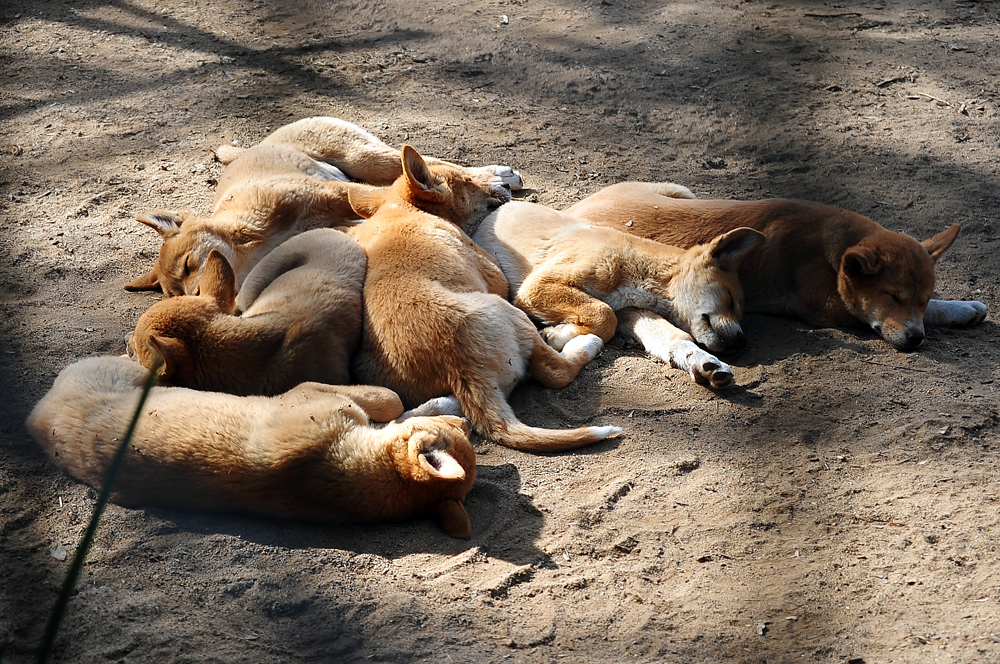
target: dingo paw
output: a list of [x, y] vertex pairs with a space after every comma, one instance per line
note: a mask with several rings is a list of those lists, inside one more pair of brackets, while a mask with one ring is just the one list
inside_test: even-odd
[[954, 326], [958, 327], [975, 325], [983, 321], [987, 314], [987, 306], [983, 303], [976, 301], [952, 300], [931, 300], [926, 311], [924, 318], [925, 325], [940, 326]]

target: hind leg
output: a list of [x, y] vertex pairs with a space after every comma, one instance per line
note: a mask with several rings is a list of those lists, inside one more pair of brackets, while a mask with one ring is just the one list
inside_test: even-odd
[[557, 351], [546, 343], [532, 326], [534, 346], [529, 357], [529, 371], [533, 377], [546, 387], [556, 389], [564, 388], [573, 381], [582, 369], [598, 355], [604, 344], [600, 337], [592, 334], [586, 334], [574, 337], [566, 343], [561, 351]]
[[556, 350], [562, 350], [569, 340], [580, 335], [593, 334], [608, 342], [614, 335], [617, 324], [617, 319], [611, 307], [581, 290], [567, 285], [540, 272], [536, 272], [527, 278], [518, 291], [513, 303], [532, 317], [547, 325], [541, 334], [546, 342]]

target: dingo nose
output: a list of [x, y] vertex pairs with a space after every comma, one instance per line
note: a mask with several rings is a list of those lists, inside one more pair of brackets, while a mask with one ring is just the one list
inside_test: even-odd
[[733, 340], [729, 345], [729, 350], [738, 350], [742, 349], [746, 347], [747, 340], [745, 335], [740, 329], [736, 334]]
[[923, 330], [915, 329], [913, 330], [907, 330], [905, 334], [905, 348], [910, 349], [914, 349], [920, 346], [923, 342], [925, 338], [925, 334]]

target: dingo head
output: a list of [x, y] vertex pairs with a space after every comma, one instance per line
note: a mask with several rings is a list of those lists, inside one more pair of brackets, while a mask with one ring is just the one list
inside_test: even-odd
[[935, 287], [934, 264], [956, 239], [961, 226], [956, 224], [921, 243], [907, 235], [888, 231], [867, 236], [843, 254], [838, 275], [838, 291], [845, 305], [854, 316], [870, 326], [895, 348], [901, 350], [914, 350], [924, 342], [924, 316]]
[[468, 226], [481, 220], [491, 211], [511, 199], [510, 185], [502, 182], [488, 172], [480, 172], [445, 163], [427, 164], [417, 150], [407, 144], [402, 147], [402, 164], [404, 173], [391, 187], [378, 189], [365, 193], [349, 190], [349, 200], [356, 213], [365, 218], [370, 218], [388, 199], [398, 197], [423, 211], [445, 219], [461, 226]]
[[475, 476], [475, 452], [469, 440], [470, 426], [466, 419], [444, 415], [431, 417], [415, 417], [387, 426], [386, 433], [395, 436], [392, 449], [396, 469], [405, 482], [410, 483], [410, 496], [397, 498], [408, 501], [413, 509], [411, 513], [426, 513], [436, 517], [442, 530], [453, 537], [466, 538], [471, 534], [471, 524], [462, 502], [473, 484]]
[[133, 334], [128, 337], [126, 344], [128, 354], [147, 368], [152, 368], [159, 357], [163, 363], [162, 379], [178, 385], [204, 389], [209, 387], [202, 378], [203, 370], [201, 356], [211, 354], [212, 348], [202, 348], [197, 344], [215, 317], [234, 315], [236, 291], [235, 276], [229, 263], [220, 252], [213, 250], [206, 259], [199, 294], [167, 298], [156, 303], [140, 316]]
[[678, 320], [672, 322], [691, 334], [698, 343], [708, 349], [717, 352], [742, 349], [745, 345], [746, 339], [739, 323], [743, 315], [744, 293], [738, 274], [739, 265], [748, 253], [764, 239], [764, 234], [749, 228], [738, 228], [719, 236], [710, 242], [693, 247], [687, 251], [679, 264], [679, 272], [670, 282], [671, 297]]
[[197, 216], [186, 213], [161, 210], [155, 210], [138, 216], [137, 220], [157, 231], [164, 241], [154, 267], [149, 272], [125, 285], [125, 290], [134, 291], [161, 289], [167, 297], [198, 294], [198, 286], [207, 258], [213, 249], [231, 253], [230, 245], [210, 230]]

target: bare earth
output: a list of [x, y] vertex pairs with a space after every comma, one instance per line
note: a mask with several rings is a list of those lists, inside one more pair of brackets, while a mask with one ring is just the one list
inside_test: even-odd
[[283, 123], [316, 114], [356, 121], [388, 141], [466, 164], [508, 163], [526, 176], [525, 199], [563, 207], [609, 183], [630, 179], [680, 181], [702, 197], [799, 197], [847, 207], [921, 240], [957, 221], [964, 231], [938, 265], [939, 297], [983, 300], [991, 309], [986, 321], [970, 330], [932, 329], [920, 352], [899, 354], [868, 330], [812, 329], [793, 321], [751, 315], [744, 323], [751, 347], [727, 360], [736, 367], [738, 385], [717, 393], [616, 341], [565, 391], [525, 384], [512, 399], [529, 423], [562, 428], [593, 423], [624, 425], [623, 438], [570, 454], [536, 457], [477, 441], [479, 476], [468, 502], [474, 533], [469, 541], [449, 539], [428, 522], [336, 528], [109, 507], [62, 630], [55, 659], [67, 662], [557, 662], [984, 662], [1000, 660], [1000, 327], [1000, 227], [1000, 92], [1000, 3], [963, 1], [784, 2], [597, 0], [296, 1], [94, 0], [43, 3], [11, 0], [0, 9], [3, 105], [0, 162], [0, 638], [10, 663], [29, 662], [97, 494], [59, 471], [28, 437], [22, 421], [61, 368], [80, 357], [122, 353], [124, 336], [157, 295], [125, 293], [122, 284], [151, 267], [159, 238], [132, 218], [151, 207], [207, 212], [221, 168], [209, 149], [235, 139], [249, 146]]

